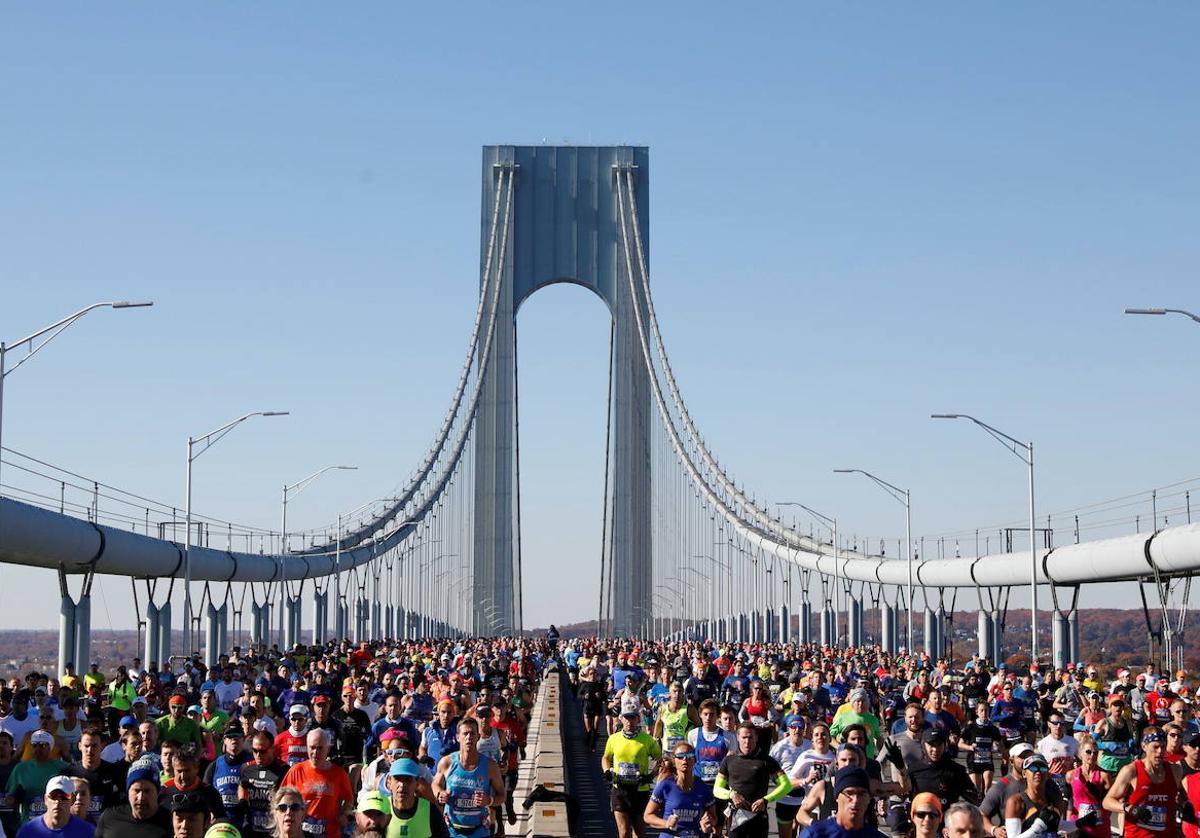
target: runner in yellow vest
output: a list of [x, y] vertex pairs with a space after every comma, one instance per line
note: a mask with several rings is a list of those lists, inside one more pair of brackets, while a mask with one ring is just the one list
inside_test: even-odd
[[688, 730], [697, 726], [697, 721], [693, 718], [691, 709], [686, 701], [682, 685], [676, 680], [670, 684], [668, 701], [659, 706], [654, 727], [654, 737], [659, 740], [664, 753], [670, 753], [679, 742], [686, 741]]

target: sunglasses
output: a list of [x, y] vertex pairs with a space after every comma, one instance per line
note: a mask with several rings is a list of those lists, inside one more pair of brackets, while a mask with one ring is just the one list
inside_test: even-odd
[[385, 754], [391, 756], [398, 756], [402, 754], [407, 753], [407, 749], [399, 748], [386, 749]]
[[297, 812], [302, 811], [307, 807], [302, 803], [279, 803], [274, 806], [274, 810], [280, 813]]
[[263, 754], [271, 752], [271, 748], [251, 748], [252, 752], [256, 754]]
[[56, 802], [63, 802], [71, 800], [70, 796], [63, 792], [59, 792], [52, 792], [46, 796], [49, 801]]
[[1098, 752], [1094, 749], [1089, 749], [1081, 751], [1085, 755], [1093, 755], [1097, 753]]
[[673, 755], [675, 759], [684, 760], [696, 760], [696, 755], [694, 751], [689, 751], [687, 752], [678, 752]]
[[939, 817], [939, 813], [935, 811], [915, 811], [913, 813], [914, 817], [923, 819], [928, 818], [934, 818]]
[[1047, 773], [1049, 769], [1047, 766], [1034, 764], [1036, 765], [1026, 766], [1024, 770], [1037, 774]]

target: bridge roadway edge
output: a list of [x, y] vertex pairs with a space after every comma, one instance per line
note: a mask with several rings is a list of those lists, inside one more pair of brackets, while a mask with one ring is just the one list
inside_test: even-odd
[[[616, 838], [616, 829], [609, 807], [607, 789], [599, 763], [599, 753], [605, 744], [602, 736], [594, 754], [586, 745], [581, 709], [571, 689], [565, 671], [550, 671], [542, 682], [531, 716], [527, 736], [526, 759], [521, 762], [515, 793], [519, 821], [515, 829], [517, 834], [533, 838]], [[579, 805], [577, 831], [573, 833], [569, 829], [566, 804], [562, 802], [539, 802], [525, 808], [525, 800], [541, 784], [550, 792], [563, 791], [575, 798]]]

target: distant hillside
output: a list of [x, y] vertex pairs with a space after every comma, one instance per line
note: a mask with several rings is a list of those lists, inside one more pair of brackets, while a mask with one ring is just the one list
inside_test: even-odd
[[[1142, 610], [1108, 609], [1080, 609], [1079, 616], [1081, 652], [1085, 661], [1103, 665], [1128, 665], [1143, 664], [1150, 659], [1151, 649], [1144, 616]], [[1013, 609], [1008, 612], [1004, 634], [1007, 641], [1003, 647], [1007, 657], [1028, 656], [1030, 609]], [[960, 660], [976, 651], [977, 611], [959, 611], [954, 614], [950, 650]], [[592, 621], [557, 626], [563, 637], [594, 637], [597, 623]], [[1039, 644], [1047, 656], [1051, 647], [1051, 613], [1039, 610]], [[870, 609], [865, 614], [866, 631], [870, 640], [875, 641], [879, 635], [878, 613]], [[1200, 664], [1200, 646], [1188, 641], [1188, 666], [1193, 668]], [[923, 637], [923, 624], [918, 617], [913, 628], [919, 639]], [[542, 636], [546, 628], [527, 630], [529, 635]], [[1160, 615], [1151, 614], [1152, 624], [1157, 629]], [[799, 631], [799, 617], [793, 617], [793, 631]], [[819, 630], [814, 618], [812, 629], [814, 637], [819, 636]]]
[[[1083, 660], [1100, 665], [1141, 665], [1150, 659], [1150, 645], [1142, 610], [1100, 609], [1080, 609], [1080, 639]], [[6, 677], [34, 670], [52, 672], [57, 666], [58, 630], [0, 630], [0, 676]], [[138, 654], [136, 632], [130, 630], [116, 631], [94, 628], [92, 646], [94, 658], [106, 671]], [[1005, 655], [1012, 660], [1028, 654], [1029, 609], [1009, 611], [1005, 631]], [[976, 612], [958, 611], [954, 616], [951, 640], [952, 655], [959, 660], [975, 651]], [[562, 636], [567, 638], [595, 636], [596, 620], [582, 622], [557, 626]], [[1051, 646], [1050, 612], [1039, 612], [1039, 641], [1047, 656]], [[1189, 669], [1200, 667], [1200, 643], [1186, 642]], [[878, 613], [868, 610], [866, 618], [866, 631], [871, 642], [878, 637]], [[529, 636], [544, 636], [546, 628], [534, 628], [526, 631]], [[174, 634], [174, 649], [182, 649], [182, 632]], [[915, 627], [918, 637], [923, 635], [919, 619]], [[1152, 615], [1153, 625], [1157, 628], [1159, 615]], [[798, 632], [798, 620], [793, 619], [793, 630]], [[814, 623], [813, 636], [819, 635]]]

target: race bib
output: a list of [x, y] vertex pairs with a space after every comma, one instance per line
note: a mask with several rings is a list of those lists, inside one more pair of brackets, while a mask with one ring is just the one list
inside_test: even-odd
[[324, 820], [306, 817], [302, 824], [302, 832], [306, 835], [326, 835], [326, 825]]
[[1161, 831], [1165, 830], [1167, 822], [1167, 808], [1162, 806], [1147, 806], [1150, 816], [1149, 820], [1142, 825], [1148, 830], [1157, 831]]
[[704, 762], [699, 765], [700, 776], [705, 782], [714, 783], [719, 770], [719, 764], [715, 762]]
[[616, 775], [623, 780], [630, 780], [637, 779], [640, 773], [638, 764], [634, 763], [618, 761]]

